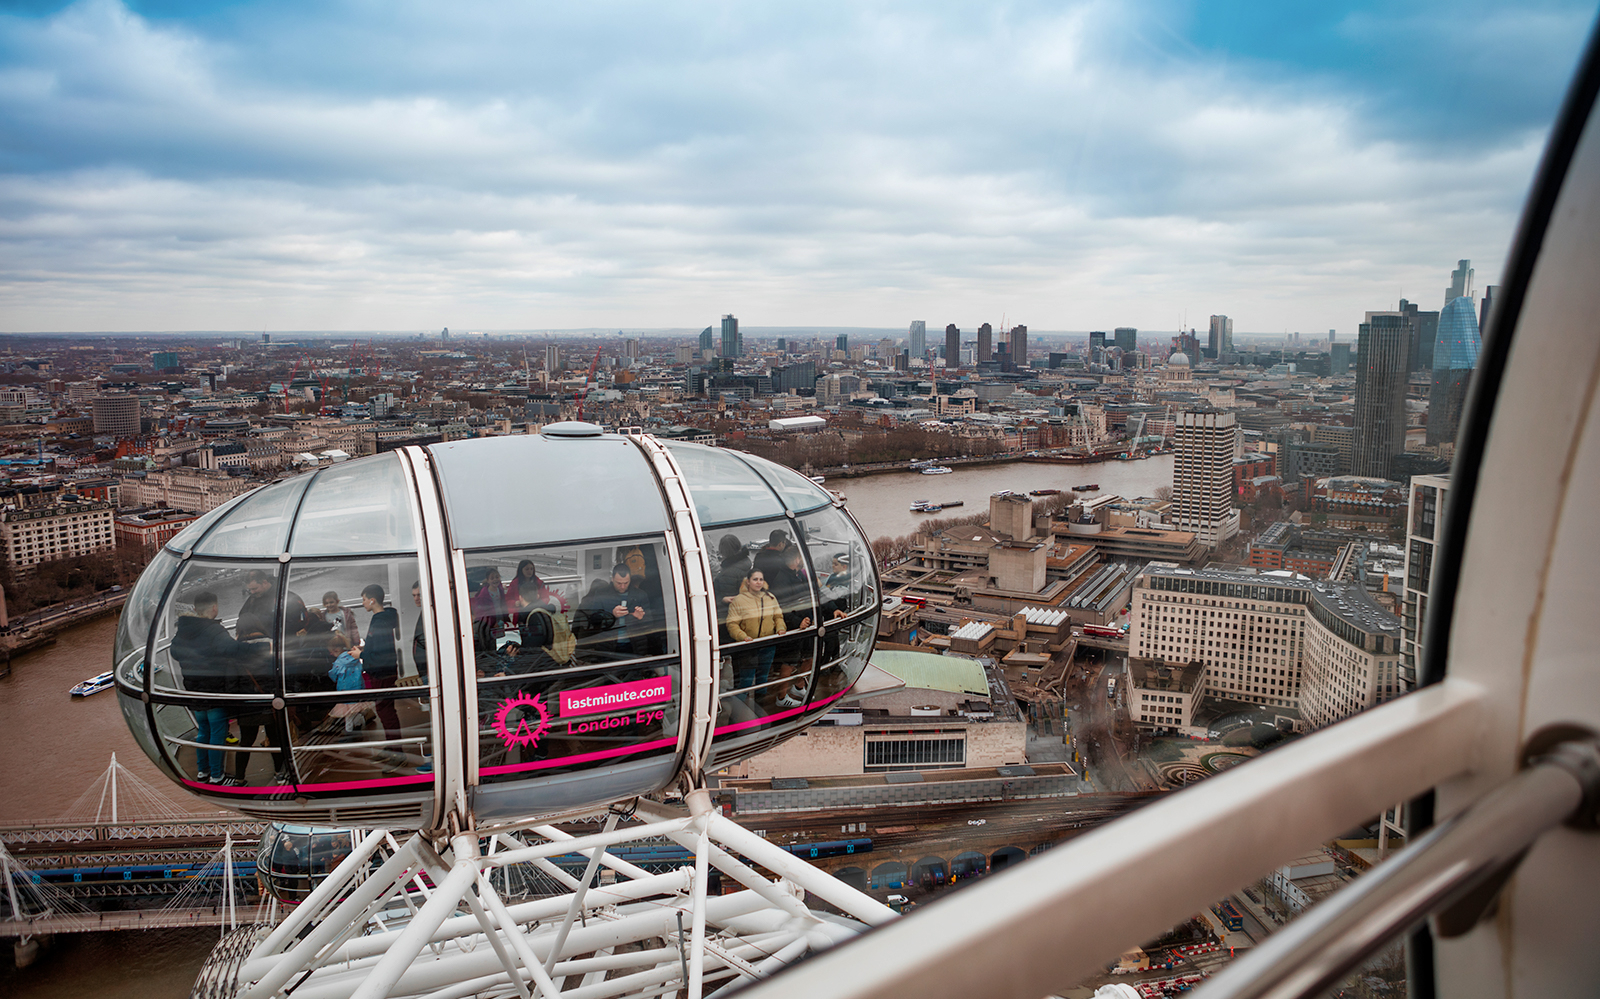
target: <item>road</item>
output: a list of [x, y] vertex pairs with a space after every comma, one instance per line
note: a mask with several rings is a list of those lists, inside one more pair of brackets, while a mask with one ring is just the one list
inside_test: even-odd
[[1120, 746], [1112, 732], [1114, 709], [1107, 696], [1107, 676], [1119, 673], [1116, 660], [1104, 660], [1090, 667], [1083, 697], [1073, 708], [1071, 719], [1077, 744], [1088, 765], [1087, 772], [1092, 782], [1100, 789], [1106, 791], [1131, 791], [1147, 789], [1148, 782], [1136, 779], [1126, 767]]

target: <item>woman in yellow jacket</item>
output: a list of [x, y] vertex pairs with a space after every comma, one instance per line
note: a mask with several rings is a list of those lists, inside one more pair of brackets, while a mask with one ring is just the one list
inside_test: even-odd
[[[763, 570], [751, 568], [741, 582], [739, 591], [730, 604], [727, 621], [728, 632], [736, 642], [745, 642], [785, 633], [786, 626], [779, 601], [768, 590]], [[735, 660], [736, 689], [743, 690], [761, 685], [768, 681], [775, 652], [773, 644], [761, 649], [738, 654]], [[746, 698], [754, 706], [755, 694]]]

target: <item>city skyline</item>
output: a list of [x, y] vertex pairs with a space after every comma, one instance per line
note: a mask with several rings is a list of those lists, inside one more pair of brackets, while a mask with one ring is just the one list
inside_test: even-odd
[[[1346, 330], [1373, 303], [1436, 286], [1439, 261], [1470, 257], [1484, 276], [1498, 274], [1524, 192], [1590, 11], [1574, 3], [1519, 10], [1344, 8], [1254, 16], [1208, 5], [1018, 6], [1004, 10], [736, 12], [722, 18], [640, 9], [574, 12], [287, 9], [248, 3], [223, 9], [90, 0], [13, 12], [0, 21], [0, 115], [12, 140], [0, 173], [9, 267], [0, 289], [9, 331], [485, 329], [702, 326], [714, 314], [781, 315], [800, 325], [901, 329], [936, 298], [953, 314], [1026, 319], [1032, 330], [1197, 327], [1219, 310], [1250, 330]], [[1414, 56], [1395, 68], [1384, 54], [1409, 39]], [[558, 56], [526, 65], [530, 37]], [[759, 75], [763, 87], [724, 85]]]

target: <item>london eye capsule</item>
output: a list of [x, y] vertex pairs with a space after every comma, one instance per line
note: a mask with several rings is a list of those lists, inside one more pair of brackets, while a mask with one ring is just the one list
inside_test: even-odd
[[245, 813], [285, 822], [439, 829], [453, 810], [485, 827], [574, 812], [671, 787], [795, 735], [847, 693], [863, 669], [876, 631], [880, 594], [871, 549], [840, 501], [801, 474], [759, 458], [718, 448], [610, 434], [591, 424], [565, 422], [539, 433], [415, 446], [334, 465], [261, 488], [206, 514], [162, 548], [138, 582], [124, 609], [113, 657], [120, 704], [139, 745], [169, 778], [191, 791]]

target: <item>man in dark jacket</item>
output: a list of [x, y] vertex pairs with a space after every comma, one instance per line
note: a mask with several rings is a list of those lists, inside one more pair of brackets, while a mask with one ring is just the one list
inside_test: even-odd
[[580, 604], [576, 614], [581, 645], [600, 651], [630, 656], [642, 656], [648, 652], [641, 638], [650, 610], [648, 597], [633, 583], [632, 572], [627, 563], [618, 563], [613, 569], [609, 579], [596, 580]]
[[[218, 598], [214, 592], [201, 591], [193, 595], [193, 611], [179, 616], [170, 651], [182, 671], [184, 687], [192, 692], [214, 694], [227, 692], [232, 674], [245, 656], [245, 648], [232, 637], [218, 620]], [[197, 728], [196, 742], [222, 747], [228, 732], [228, 711], [224, 707], [197, 706], [191, 709]], [[206, 783], [236, 785], [244, 782], [225, 776], [223, 749], [197, 749], [197, 780]]]

